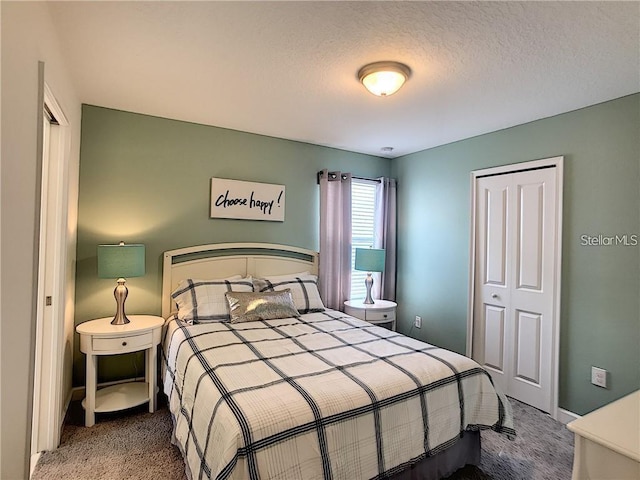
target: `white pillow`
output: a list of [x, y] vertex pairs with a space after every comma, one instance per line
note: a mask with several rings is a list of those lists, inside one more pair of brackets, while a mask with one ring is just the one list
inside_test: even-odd
[[241, 292], [250, 292], [254, 291], [251, 277], [243, 278], [239, 275], [222, 279], [200, 280], [190, 279], [182, 280], [171, 295], [178, 307], [177, 319], [189, 324], [225, 321], [231, 320], [225, 293], [230, 291]]
[[283, 291], [290, 288], [294, 304], [300, 314], [316, 312], [323, 312], [325, 308], [319, 293], [317, 283], [317, 276], [310, 274], [308, 271], [295, 274], [272, 276], [257, 278], [253, 278], [255, 292]]

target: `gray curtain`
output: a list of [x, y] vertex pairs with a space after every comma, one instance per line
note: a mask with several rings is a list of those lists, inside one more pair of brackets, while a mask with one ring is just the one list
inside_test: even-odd
[[344, 307], [343, 302], [349, 299], [350, 292], [351, 270], [351, 173], [331, 172], [323, 170], [319, 179], [320, 187], [320, 247], [319, 270], [319, 291], [324, 303], [327, 308], [343, 311]]
[[376, 204], [374, 226], [374, 248], [381, 248], [385, 250], [385, 271], [375, 280], [373, 289], [375, 298], [379, 298], [387, 300], [395, 301], [396, 297], [396, 232], [397, 228], [396, 211], [396, 180], [388, 178], [381, 177], [377, 188], [376, 197]]

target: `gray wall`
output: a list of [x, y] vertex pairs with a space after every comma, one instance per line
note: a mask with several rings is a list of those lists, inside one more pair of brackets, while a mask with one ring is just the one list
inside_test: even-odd
[[[207, 243], [249, 241], [287, 244], [318, 250], [319, 193], [315, 173], [324, 168], [346, 171], [365, 177], [389, 176], [391, 160], [297, 142], [91, 106], [83, 106], [77, 260], [76, 322], [115, 314], [115, 303], [112, 293], [116, 281], [97, 278], [96, 249], [97, 244], [114, 242], [141, 243], [146, 245], [147, 272], [145, 277], [128, 279], [129, 294], [126, 305], [127, 313], [161, 314], [161, 255], [166, 250]], [[210, 177], [280, 184], [286, 185], [286, 217], [284, 222], [209, 219]], [[125, 377], [142, 369], [141, 355], [130, 355], [100, 359], [99, 380], [104, 381]], [[75, 343], [74, 383], [84, 385], [84, 358]]]
[[[393, 161], [392, 175], [398, 179], [399, 231], [398, 300], [401, 332], [409, 332], [414, 315], [423, 316], [423, 328], [411, 330], [411, 335], [464, 354], [466, 343], [466, 322], [468, 299], [470, 204], [470, 172], [477, 169], [563, 155], [565, 159], [560, 360], [560, 407], [583, 414], [640, 387], [640, 246], [581, 247], [581, 235], [640, 234], [640, 94], [406, 156]], [[593, 364], [610, 371], [610, 388], [606, 390], [590, 384], [590, 369]]]
[[[2, 108], [1, 251], [2, 273], [1, 340], [1, 455], [0, 478], [9, 480], [27, 478], [30, 450], [31, 414], [35, 342], [35, 317], [34, 296], [36, 292], [37, 259], [34, 255], [38, 239], [36, 226], [39, 218], [39, 184], [38, 112], [42, 107], [38, 103], [38, 61], [45, 62], [44, 78], [58, 101], [71, 125], [71, 154], [69, 164], [69, 207], [67, 211], [69, 226], [67, 244], [68, 262], [65, 266], [68, 281], [65, 286], [65, 299], [54, 299], [65, 303], [65, 315], [73, 316], [73, 292], [75, 245], [75, 221], [79, 152], [81, 106], [67, 72], [47, 5], [43, 2], [11, 2], [1, 1], [0, 5], [1, 13]], [[67, 380], [71, 367], [71, 353], [65, 356], [64, 395], [70, 394], [70, 384]]]

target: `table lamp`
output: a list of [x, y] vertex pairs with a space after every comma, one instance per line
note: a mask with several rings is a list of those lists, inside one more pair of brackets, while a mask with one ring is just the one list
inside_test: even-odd
[[114, 325], [123, 325], [130, 322], [125, 313], [124, 308], [124, 304], [128, 294], [128, 290], [125, 284], [125, 277], [137, 277], [145, 275], [145, 246], [141, 244], [127, 244], [121, 242], [117, 245], [98, 245], [97, 251], [98, 267], [98, 278], [104, 278], [117, 279], [117, 285], [114, 291], [114, 296], [117, 303], [117, 311], [115, 316], [111, 322]]
[[381, 249], [374, 249], [356, 248], [355, 253], [355, 270], [363, 271], [367, 271], [367, 277], [365, 280], [366, 292], [366, 297], [363, 303], [366, 304], [373, 304], [375, 303], [371, 295], [371, 291], [373, 284], [373, 280], [371, 272], [380, 272], [384, 271], [385, 259], [385, 250]]

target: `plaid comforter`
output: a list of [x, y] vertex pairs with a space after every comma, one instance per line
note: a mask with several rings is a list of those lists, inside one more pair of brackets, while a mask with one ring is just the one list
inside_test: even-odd
[[174, 420], [174, 441], [183, 452], [190, 478], [275, 479], [350, 479], [385, 478], [454, 444], [464, 430], [490, 429], [514, 435], [510, 406], [504, 396], [495, 391], [487, 373], [470, 358], [433, 346], [337, 312], [329, 310], [295, 318], [234, 324], [220, 322], [187, 326], [173, 319], [168, 323], [164, 345], [164, 388]]

